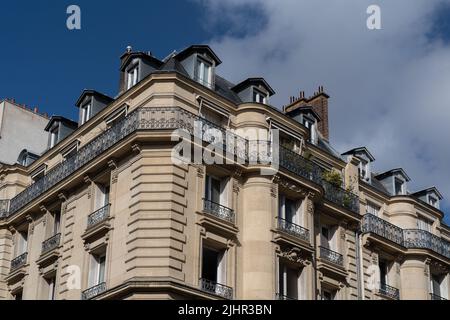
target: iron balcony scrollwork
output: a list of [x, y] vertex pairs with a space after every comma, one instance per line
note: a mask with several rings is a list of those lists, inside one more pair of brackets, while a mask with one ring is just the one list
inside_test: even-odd
[[324, 189], [324, 198], [349, 210], [356, 213], [359, 213], [359, 197], [350, 191], [343, 189], [332, 184], [322, 179], [321, 184]]
[[201, 278], [200, 281], [200, 289], [205, 292], [220, 296], [224, 298], [229, 300], [233, 299], [233, 290], [232, 288], [222, 284], [217, 283], [213, 281], [207, 279]]
[[309, 230], [294, 223], [290, 222], [285, 219], [278, 217], [278, 228], [279, 230], [284, 232], [301, 239], [308, 242], [310, 241], [310, 235]]
[[105, 292], [107, 288], [105, 282], [103, 282], [90, 288], [82, 292], [82, 300], [88, 300], [93, 298]]
[[379, 292], [382, 295], [388, 297], [392, 299], [399, 300], [400, 296], [399, 293], [399, 289], [396, 288], [388, 285], [384, 283], [380, 283]]
[[378, 217], [372, 214], [366, 214], [363, 216], [362, 227], [362, 231], [365, 233], [373, 233], [384, 238], [389, 240], [401, 246], [404, 246], [404, 242], [403, 229], [390, 223], [389, 222]]
[[413, 229], [403, 229], [404, 237], [404, 244], [406, 248], [424, 249], [428, 249], [437, 253], [447, 258], [450, 258], [450, 243], [444, 239], [441, 238], [425, 230]]
[[11, 271], [17, 270], [18, 269], [26, 264], [27, 260], [28, 252], [26, 252], [18, 256], [11, 261]]
[[433, 300], [443, 301], [447, 300], [446, 298], [442, 297], [439, 295], [432, 293], [430, 293], [430, 299]]
[[344, 265], [343, 256], [343, 255], [328, 248], [321, 246], [320, 247], [320, 258], [327, 261], [342, 267]]
[[106, 220], [109, 216], [110, 208], [110, 204], [109, 204], [105, 206], [104, 206], [88, 216], [87, 223], [87, 227], [88, 229], [93, 227]]
[[61, 234], [59, 233], [46, 240], [42, 243], [42, 249], [41, 253], [43, 254], [48, 252], [56, 248], [60, 245]]
[[232, 223], [235, 223], [235, 215], [233, 210], [214, 202], [206, 199], [204, 199], [204, 211], [221, 219]]
[[277, 301], [278, 300], [285, 300], [292, 301], [299, 300], [285, 295], [279, 293], [276, 293], [275, 297]]

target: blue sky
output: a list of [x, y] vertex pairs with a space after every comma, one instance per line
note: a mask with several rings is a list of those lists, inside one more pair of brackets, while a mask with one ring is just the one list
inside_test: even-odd
[[[450, 99], [438, 85], [448, 89], [450, 78], [449, 44], [450, 36], [450, 6], [447, 0], [414, 1], [400, 0], [393, 2], [360, 0], [325, 1], [287, 0], [274, 1], [264, 0], [235, 0], [109, 1], [43, 1], [1, 1], [0, 38], [2, 46], [0, 52], [0, 98], [15, 98], [17, 102], [38, 107], [42, 111], [75, 119], [77, 115], [74, 103], [84, 88], [92, 88], [112, 96], [117, 93], [119, 58], [129, 44], [136, 50], [149, 51], [161, 59], [171, 52], [194, 43], [210, 43], [224, 62], [220, 69], [222, 74], [236, 82], [248, 76], [264, 76], [278, 93], [272, 102], [278, 106], [286, 103], [290, 95], [297, 95], [300, 89], [307, 90], [307, 95], [320, 84], [331, 94], [330, 121], [333, 145], [340, 151], [365, 144], [377, 158], [375, 166], [380, 172], [401, 165], [414, 180], [411, 188], [416, 189], [436, 185], [446, 198], [450, 198], [450, 174], [447, 168], [450, 161], [450, 148], [437, 143], [435, 136], [450, 136]], [[383, 26], [382, 31], [369, 33], [365, 28], [366, 6], [379, 2], [382, 10]], [[66, 8], [72, 4], [80, 5], [82, 13], [82, 31], [69, 31], [66, 27]], [[431, 131], [419, 126], [423, 118], [444, 123], [435, 125]], [[348, 125], [348, 113], [359, 123], [359, 127]], [[450, 213], [450, 201], [444, 201], [444, 210]], [[393, 123], [404, 124], [400, 131], [393, 128]], [[438, 120], [434, 115], [443, 111]]]

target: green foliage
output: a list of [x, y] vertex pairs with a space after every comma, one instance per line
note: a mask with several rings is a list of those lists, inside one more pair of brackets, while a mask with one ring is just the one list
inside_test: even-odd
[[341, 187], [342, 185], [342, 178], [339, 172], [335, 171], [324, 171], [322, 175], [322, 177], [324, 180], [337, 187]]

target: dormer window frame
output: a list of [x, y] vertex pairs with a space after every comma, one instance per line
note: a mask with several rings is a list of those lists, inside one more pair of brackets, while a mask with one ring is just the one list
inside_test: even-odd
[[[213, 74], [214, 62], [202, 55], [197, 54], [196, 57], [195, 63], [195, 67], [194, 80], [199, 83], [211, 89], [213, 88]], [[209, 70], [207, 73], [207, 80], [204, 79], [205, 75], [205, 71], [206, 71]]]
[[436, 198], [434, 194], [428, 194], [427, 196], [428, 204], [438, 209], [439, 209], [439, 200], [437, 196]]
[[139, 77], [139, 73], [140, 65], [139, 60], [130, 64], [130, 66], [126, 69], [127, 81], [127, 90], [128, 90], [135, 86], [140, 81]]
[[[405, 195], [405, 181], [395, 176], [393, 178], [394, 189], [393, 187], [394, 193], [394, 195]], [[401, 184], [400, 185], [400, 192], [397, 192], [397, 183]]]
[[58, 142], [59, 130], [59, 124], [58, 124], [54, 126], [49, 130], [50, 139], [49, 137], [49, 147], [50, 149], [56, 146]]
[[252, 88], [253, 102], [258, 103], [267, 104], [268, 102], [268, 94], [263, 92], [263, 91], [258, 88], [254, 86]]
[[303, 115], [303, 124], [308, 130], [310, 134], [310, 136], [309, 143], [310, 141], [313, 145], [317, 145], [318, 139], [317, 129], [317, 125], [316, 120], [315, 120], [312, 118], [305, 115]]
[[81, 107], [81, 125], [82, 125], [89, 121], [91, 117], [92, 113], [92, 99], [88, 99], [88, 101], [84, 103]]

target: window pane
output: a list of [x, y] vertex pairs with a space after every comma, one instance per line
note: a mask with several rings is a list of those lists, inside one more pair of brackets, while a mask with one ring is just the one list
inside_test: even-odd
[[219, 254], [218, 252], [207, 248], [203, 248], [202, 257], [202, 278], [205, 279], [215, 282], [217, 282], [217, 281]]
[[106, 259], [106, 256], [102, 256], [100, 257], [99, 258], [99, 267], [98, 282], [97, 284], [104, 282], [105, 278]]

